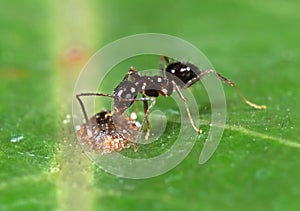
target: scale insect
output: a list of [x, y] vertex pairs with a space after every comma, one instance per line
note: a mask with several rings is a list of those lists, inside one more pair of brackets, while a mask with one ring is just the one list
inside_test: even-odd
[[129, 117], [125, 115], [117, 116], [110, 111], [102, 110], [104, 111], [99, 112], [89, 119], [85, 124], [81, 125], [77, 132], [77, 133], [81, 139], [83, 146], [89, 150], [100, 154], [104, 154], [121, 151], [135, 145], [132, 141], [136, 139], [140, 124]]
[[[189, 107], [181, 90], [186, 89], [198, 82], [208, 74], [214, 74], [217, 78], [233, 88], [245, 103], [256, 109], [265, 109], [266, 105], [258, 105], [248, 100], [241, 92], [234, 83], [212, 69], [205, 70], [203, 71], [191, 63], [186, 62], [174, 61], [165, 56], [160, 56], [160, 75], [152, 76], [142, 76], [133, 66], [125, 76], [118, 86], [114, 89], [113, 94], [95, 93], [81, 93], [76, 95], [82, 109], [85, 121], [88, 122], [88, 118], [83, 104], [80, 98], [83, 96], [101, 96], [113, 98], [113, 113], [117, 115], [122, 115], [126, 110], [132, 106], [133, 102], [142, 100], [144, 109], [144, 118], [141, 124], [139, 136], [143, 129], [145, 122], [147, 125], [147, 132], [144, 138], [147, 140], [150, 133], [150, 124], [148, 120], [148, 116], [156, 101], [156, 97], [161, 96], [169, 96], [176, 92], [185, 106], [191, 125], [197, 133], [201, 134], [202, 130], [196, 127], [190, 112]], [[138, 97], [138, 93], [142, 95], [142, 97]], [[148, 102], [152, 102], [149, 107]], [[164, 62], [166, 63], [164, 68]]]

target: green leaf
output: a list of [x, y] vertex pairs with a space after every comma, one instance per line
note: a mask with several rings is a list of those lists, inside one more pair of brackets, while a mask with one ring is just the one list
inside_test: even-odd
[[57, 208], [56, 193], [56, 181], [52, 171], [51, 163], [56, 155], [57, 135], [58, 124], [57, 119], [57, 106], [54, 101], [53, 84], [53, 73], [51, 69], [49, 58], [51, 55], [49, 51], [49, 43], [47, 39], [49, 32], [46, 27], [42, 27], [47, 24], [48, 10], [45, 4], [34, 1], [27, 1], [27, 3], [18, 2], [4, 1], [1, 6], [0, 23], [1, 28], [0, 37], [0, 47], [1, 51], [0, 62], [0, 120], [0, 210], [30, 210], [53, 209]]

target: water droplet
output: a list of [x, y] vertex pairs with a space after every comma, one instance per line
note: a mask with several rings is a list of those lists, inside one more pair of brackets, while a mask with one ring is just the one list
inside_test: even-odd
[[233, 168], [237, 165], [235, 163], [231, 163], [230, 166], [232, 168]]
[[168, 188], [168, 192], [171, 193], [173, 193], [175, 189], [173, 188], [175, 187], [169, 186]]
[[20, 141], [25, 137], [22, 135], [18, 137], [16, 137], [11, 139], [10, 142], [15, 143]]
[[133, 111], [130, 115], [130, 118], [134, 120], [138, 119], [137, 118], [137, 114], [134, 112]]
[[67, 124], [71, 122], [70, 121], [69, 119], [64, 119], [63, 122], [63, 124]]
[[261, 168], [257, 170], [255, 176], [257, 179], [264, 180], [268, 178], [272, 175], [272, 172], [269, 170], [265, 168]]

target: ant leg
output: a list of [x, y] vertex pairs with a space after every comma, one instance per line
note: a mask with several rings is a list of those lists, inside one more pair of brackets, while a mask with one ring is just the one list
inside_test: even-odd
[[[137, 139], [136, 137], [137, 142], [134, 148], [136, 148], [133, 150], [137, 151], [138, 149], [138, 143], [140, 139], [140, 137], [142, 133], [145, 122], [148, 122], [148, 117], [150, 113], [150, 112], [155, 104], [156, 103], [156, 99], [154, 98], [150, 98], [150, 99], [152, 102], [149, 107], [148, 107], [148, 103], [147, 105], [147, 109], [143, 120], [140, 128], [138, 134]], [[145, 137], [146, 141], [148, 139], [147, 134], [149, 137], [148, 131], [147, 129], [147, 133]], [[147, 126], [151, 126], [150, 125], [150, 124], [148, 125], [147, 123]], [[150, 127], [149, 128], [149, 133], [150, 131]], [[145, 100], [142, 101], [145, 102]], [[139, 98], [142, 99], [144, 98]], [[146, 101], [147, 102], [150, 100]]]
[[163, 59], [167, 64], [170, 64], [170, 60], [169, 57], [162, 55], [160, 55], [160, 59], [162, 63]]
[[160, 66], [160, 70], [162, 70], [163, 72], [164, 68], [163, 65], [164, 67], [164, 62], [166, 62], [166, 64], [169, 64], [170, 62], [168, 57], [163, 55], [160, 55], [160, 63], [159, 61]]
[[159, 65], [161, 74], [162, 77], [165, 78], [164, 64], [163, 61], [165, 57], [166, 56], [160, 55]]
[[160, 62], [159, 63], [161, 72], [161, 76], [165, 78], [166, 77], [165, 72], [164, 66], [164, 62], [166, 62], [167, 65], [170, 64], [170, 60], [167, 56], [161, 55], [160, 56]]
[[191, 115], [190, 111], [185, 98], [182, 93], [180, 89], [176, 84], [174, 81], [172, 82], [175, 88], [175, 89], [178, 94], [180, 98], [184, 104], [185, 105], [188, 116], [189, 119], [192, 126], [197, 133], [202, 134], [202, 130], [196, 127]]
[[[147, 128], [147, 132], [145, 136], [145, 140], [147, 141], [149, 137], [150, 133], [150, 129], [151, 129], [150, 125], [149, 120], [146, 114], [149, 108], [148, 107], [148, 101], [144, 100], [146, 101], [143, 101], [144, 113], [144, 117], [146, 120]], [[144, 98], [147, 96], [143, 95], [143, 99]]]
[[[141, 126], [139, 130], [138, 135], [136, 139], [137, 140], [134, 149], [136, 152], [138, 149], [138, 143], [140, 139], [140, 137], [142, 133], [145, 123], [147, 123], [147, 132], [145, 138], [147, 140], [150, 133], [150, 124], [148, 120], [148, 117], [150, 112], [155, 104], [156, 100], [157, 99], [153, 98], [144, 97], [144, 94], [142, 98], [128, 99], [123, 99], [123, 101], [143, 101], [144, 105], [144, 118], [141, 124]], [[148, 108], [148, 101], [152, 101], [152, 102]]]
[[84, 105], [80, 97], [85, 96], [100, 96], [109, 97], [113, 98], [113, 95], [100, 93], [79, 93], [81, 94], [76, 94], [76, 97], [80, 105], [81, 109], [82, 110], [85, 121], [85, 122], [88, 126], [89, 122], [88, 124], [88, 118], [87, 113], [85, 109]]
[[134, 67], [130, 67], [129, 72], [126, 73], [122, 81], [123, 81], [129, 78], [129, 76], [131, 76], [133, 74], [138, 72]]
[[138, 104], [139, 103], [135, 102], [134, 107], [134, 112], [137, 116], [138, 114], [138, 109], [139, 111], [138, 107]]
[[196, 81], [200, 80], [202, 78], [206, 75], [212, 73], [217, 76], [220, 80], [224, 82], [235, 89], [235, 90], [245, 103], [254, 108], [259, 109], [266, 109], [266, 105], [258, 105], [248, 100], [236, 86], [233, 82], [221, 75], [214, 70], [212, 69], [208, 69], [200, 74], [195, 80], [191, 80], [190, 83], [186, 84], [185, 87], [186, 88], [191, 84], [195, 82]]

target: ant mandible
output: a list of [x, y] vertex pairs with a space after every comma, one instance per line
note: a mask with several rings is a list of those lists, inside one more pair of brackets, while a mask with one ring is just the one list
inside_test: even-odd
[[[145, 115], [139, 131], [142, 131], [146, 121], [147, 125], [147, 132], [145, 137], [147, 141], [150, 131], [150, 125], [148, 120], [148, 116], [155, 103], [155, 98], [160, 95], [165, 96], [170, 96], [174, 91], [178, 94], [186, 109], [188, 116], [190, 122], [195, 131], [201, 134], [202, 130], [196, 127], [191, 115], [188, 105], [184, 96], [181, 91], [183, 89], [187, 89], [195, 83], [199, 81], [207, 75], [212, 73], [219, 79], [235, 89], [235, 90], [245, 103], [254, 108], [259, 109], [265, 109], [266, 105], [258, 105], [248, 100], [241, 92], [232, 81], [229, 80], [212, 69], [202, 71], [193, 64], [186, 62], [172, 61], [171, 63], [169, 58], [165, 56], [160, 56], [160, 64], [161, 74], [158, 76], [141, 76], [135, 68], [131, 67], [129, 71], [118, 86], [114, 90], [113, 94], [93, 93], [81, 93], [76, 95], [77, 98], [81, 106], [84, 116], [86, 122], [88, 122], [88, 118], [82, 102], [80, 98], [82, 96], [104, 96], [113, 98], [114, 108], [113, 113], [119, 115], [125, 112], [132, 105], [134, 101], [143, 101], [144, 111]], [[167, 65], [165, 69], [163, 67], [163, 62], [165, 61]], [[138, 98], [138, 93], [142, 94], [142, 98]], [[150, 106], [147, 105], [150, 100], [152, 102]]]

